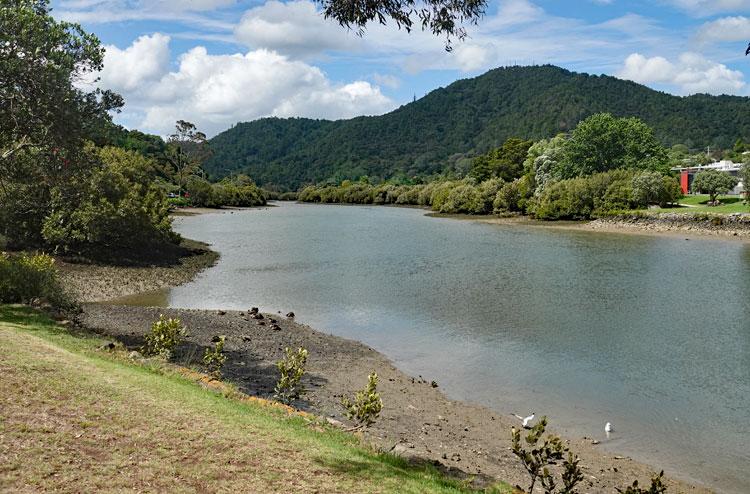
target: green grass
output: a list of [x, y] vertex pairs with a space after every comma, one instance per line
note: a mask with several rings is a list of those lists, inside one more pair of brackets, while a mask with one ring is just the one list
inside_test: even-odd
[[718, 196], [721, 202], [721, 206], [708, 206], [709, 195], [694, 194], [696, 195], [688, 195], [679, 201], [681, 207], [663, 208], [658, 208], [650, 211], [681, 213], [715, 213], [719, 214], [742, 213], [750, 213], [750, 206], [743, 203], [743, 198], [738, 196]]
[[[73, 335], [36, 311], [20, 306], [0, 306], [0, 485], [13, 492], [64, 491], [91, 492], [105, 491], [234, 492], [346, 492], [453, 493], [469, 491], [465, 485], [443, 476], [431, 466], [413, 466], [393, 456], [375, 452], [358, 438], [321, 424], [317, 419], [262, 402], [223, 396], [169, 367], [130, 362], [124, 350], [107, 351], [99, 349], [104, 340], [85, 335]], [[499, 485], [493, 492], [508, 492], [507, 486]]]

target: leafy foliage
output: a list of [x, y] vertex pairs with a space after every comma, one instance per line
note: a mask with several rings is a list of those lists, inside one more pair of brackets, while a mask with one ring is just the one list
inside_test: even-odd
[[323, 5], [325, 18], [333, 18], [346, 28], [357, 28], [359, 33], [363, 35], [366, 25], [374, 21], [385, 25], [390, 18], [398, 27], [411, 31], [415, 20], [421, 24], [423, 30], [428, 28], [434, 35], [446, 35], [446, 50], [451, 51], [450, 37], [465, 38], [466, 33], [462, 23], [466, 22], [475, 24], [484, 13], [486, 5], [486, 0], [462, 0], [451, 2], [446, 2], [438, 0], [424, 0], [420, 2], [413, 0], [406, 0], [386, 1], [378, 0], [353, 4], [342, 0], [317, 0]]
[[[524, 441], [531, 449], [524, 447], [521, 440], [521, 431], [513, 427], [511, 449], [512, 453], [520, 459], [530, 478], [530, 483], [526, 492], [533, 493], [536, 483], [539, 482], [546, 494], [562, 493], [567, 494], [575, 492], [575, 487], [584, 477], [579, 465], [580, 459], [569, 450], [558, 436], [548, 435], [543, 438], [547, 424], [547, 418], [543, 417], [529, 432]], [[562, 470], [561, 477], [562, 486], [558, 486], [551, 468], [561, 461]]]
[[607, 112], [590, 116], [578, 124], [565, 147], [564, 160], [564, 179], [622, 168], [636, 168], [668, 172], [666, 151], [656, 139], [651, 128], [637, 118], [617, 118]]
[[44, 299], [57, 306], [67, 306], [69, 302], [59, 281], [53, 258], [45, 254], [30, 255], [25, 253], [12, 257], [5, 253], [0, 253], [0, 303], [29, 303], [35, 299]]
[[663, 147], [682, 143], [688, 148], [730, 148], [738, 136], [750, 135], [750, 99], [741, 97], [697, 95], [680, 97], [652, 90], [644, 86], [610, 77], [574, 73], [552, 66], [498, 68], [475, 78], [461, 80], [384, 115], [336, 121], [267, 118], [236, 125], [210, 140], [214, 155], [203, 165], [211, 176], [223, 177], [239, 171], [247, 173], [266, 189], [296, 190], [305, 184], [354, 180], [366, 175], [376, 182], [398, 176], [427, 178], [445, 171], [465, 173], [463, 162], [500, 146], [510, 137], [537, 140], [572, 131], [580, 121], [594, 114], [608, 112], [617, 117], [637, 117], [653, 129], [653, 136]]
[[738, 179], [723, 171], [709, 169], [697, 173], [692, 183], [692, 188], [694, 192], [709, 194], [710, 198], [710, 203], [715, 203], [716, 197], [720, 194], [724, 194], [737, 185]]
[[305, 393], [301, 380], [304, 374], [308, 355], [308, 351], [304, 348], [300, 348], [295, 352], [288, 348], [285, 348], [285, 357], [276, 364], [280, 374], [280, 377], [276, 385], [274, 392], [274, 398], [278, 401], [288, 405]]
[[363, 390], [356, 392], [353, 401], [346, 397], [343, 397], [341, 402], [346, 411], [347, 417], [351, 420], [355, 420], [358, 427], [368, 427], [373, 424], [381, 412], [383, 405], [382, 400], [377, 390], [378, 375], [373, 371], [368, 377], [368, 384]]
[[166, 359], [170, 358], [174, 349], [187, 335], [187, 331], [179, 318], [167, 318], [163, 315], [160, 315], [160, 319], [152, 324], [151, 331], [145, 337], [145, 344], [142, 350], [145, 355], [152, 356], [158, 356]]
[[227, 358], [224, 352], [224, 347], [227, 336], [221, 335], [214, 339], [214, 349], [206, 348], [203, 357], [202, 362], [205, 368], [213, 375], [218, 378], [221, 377], [222, 368], [226, 362]]
[[523, 163], [527, 159], [528, 151], [533, 142], [515, 138], [509, 138], [502, 146], [474, 159], [470, 173], [470, 175], [480, 181], [495, 177], [505, 181], [511, 181], [521, 176], [523, 172]]

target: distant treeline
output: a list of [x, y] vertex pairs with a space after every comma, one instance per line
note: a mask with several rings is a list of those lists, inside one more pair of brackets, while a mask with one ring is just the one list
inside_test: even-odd
[[474, 214], [524, 213], [543, 219], [585, 219], [618, 211], [644, 208], [651, 204], [666, 205], [682, 197], [677, 179], [669, 175], [669, 152], [658, 143], [649, 127], [634, 118], [616, 118], [608, 114], [597, 114], [586, 119], [568, 136], [560, 135], [552, 139], [534, 142], [513, 138], [507, 140], [502, 146], [474, 159], [469, 173], [463, 178], [443, 178], [424, 184], [407, 184], [385, 183], [374, 185], [365, 180], [343, 182], [339, 185], [306, 186], [299, 194], [299, 201], [329, 203], [420, 205], [441, 213]]

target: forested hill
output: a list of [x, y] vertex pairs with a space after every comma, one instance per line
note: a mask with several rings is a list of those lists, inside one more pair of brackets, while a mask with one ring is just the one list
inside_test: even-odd
[[610, 77], [574, 73], [552, 66], [498, 68], [473, 79], [460, 80], [444, 88], [437, 89], [420, 99], [384, 115], [336, 121], [267, 118], [237, 125], [211, 139], [214, 155], [204, 168], [214, 177], [242, 171], [254, 178], [260, 185], [296, 190], [302, 184], [363, 176], [389, 178], [395, 175], [428, 175], [453, 167], [466, 167], [466, 157], [500, 145], [510, 136], [536, 140], [570, 130], [582, 119], [594, 113], [609, 112], [619, 116], [637, 116], [653, 127], [659, 139], [666, 145], [681, 143], [693, 148], [708, 146], [729, 148], [737, 138], [750, 136], [750, 98], [700, 95], [680, 97], [656, 91], [635, 83]]

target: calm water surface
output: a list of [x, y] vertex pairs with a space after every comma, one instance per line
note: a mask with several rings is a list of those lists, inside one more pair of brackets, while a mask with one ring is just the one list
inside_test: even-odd
[[[687, 479], [701, 481], [727, 492], [749, 492], [750, 386], [750, 243], [567, 231], [425, 217], [420, 209], [282, 204], [270, 209], [178, 218], [175, 229], [187, 237], [209, 242], [221, 253], [221, 262], [191, 283], [170, 291], [168, 305], [179, 307], [244, 309], [256, 305], [267, 311], [295, 311], [299, 320], [315, 327], [364, 342], [388, 355], [404, 371], [436, 380], [451, 397], [482, 403], [503, 412], [547, 414], [556, 429], [571, 435], [599, 438], [605, 448], [635, 457]], [[602, 428], [610, 420], [617, 432], [607, 441]]]

